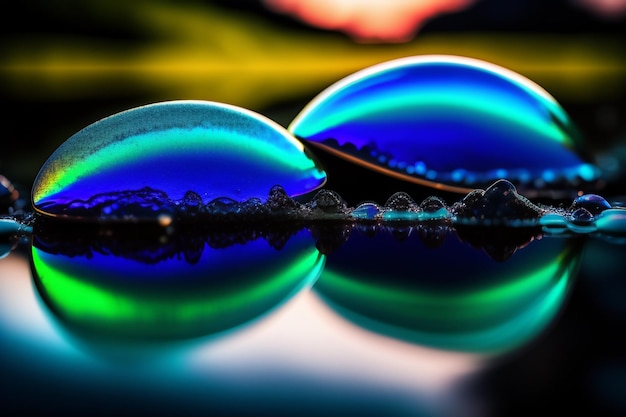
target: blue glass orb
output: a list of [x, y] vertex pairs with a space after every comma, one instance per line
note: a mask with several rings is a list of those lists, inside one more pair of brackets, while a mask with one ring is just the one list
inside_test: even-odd
[[[133, 207], [146, 206], [146, 194], [150, 204], [159, 207], [159, 200], [181, 201], [189, 191], [197, 194], [205, 204], [219, 196], [241, 201], [256, 197], [265, 197], [273, 186], [279, 184], [292, 196], [305, 194], [322, 186], [326, 178], [324, 171], [307, 155], [302, 145], [283, 128], [265, 117], [247, 110], [219, 103], [198, 101], [173, 101], [139, 107], [105, 118], [83, 129], [71, 137], [56, 150], [45, 163], [34, 182], [32, 197], [33, 206], [39, 213], [59, 217], [80, 217], [92, 205], [102, 204], [103, 199], [116, 210], [125, 210], [110, 201], [119, 196], [132, 211], [127, 215], [142, 217], [144, 212]], [[73, 205], [81, 209], [73, 212]], [[132, 197], [141, 194], [139, 199]]]
[[500, 178], [510, 179], [521, 191], [576, 189], [582, 184], [595, 182], [601, 172], [581, 156], [581, 140], [569, 117], [555, 99], [539, 86], [518, 74], [495, 65], [473, 59], [450, 56], [417, 56], [391, 61], [358, 72], [329, 87], [308, 104], [290, 125], [289, 130], [297, 137], [353, 162], [394, 177], [423, 185], [464, 193], [476, 188], [484, 188]]
[[582, 208], [586, 210], [591, 214], [595, 216], [599, 214], [608, 209], [611, 209], [611, 204], [605, 199], [601, 196], [594, 194], [583, 194], [575, 199], [571, 205], [570, 209], [578, 209]]

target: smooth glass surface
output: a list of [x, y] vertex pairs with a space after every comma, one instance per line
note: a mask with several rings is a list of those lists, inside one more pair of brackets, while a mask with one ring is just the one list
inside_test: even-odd
[[358, 72], [329, 87], [308, 104], [288, 128], [295, 136], [359, 164], [405, 180], [461, 192], [482, 187], [504, 177], [523, 189], [574, 188], [581, 183], [594, 181], [600, 172], [581, 157], [581, 139], [570, 118], [552, 96], [536, 84], [520, 75], [495, 65], [468, 58], [436, 55], [404, 58], [377, 65]]
[[103, 119], [85, 128], [71, 137], [52, 154], [41, 169], [34, 183], [31, 199], [36, 210], [47, 215], [58, 215], [56, 207], [72, 203], [88, 205], [102, 195], [122, 193], [126, 196], [130, 193], [153, 190], [172, 200], [182, 200], [187, 192], [193, 191], [206, 203], [218, 197], [227, 197], [240, 201], [254, 197], [265, 198], [272, 186], [279, 184], [292, 196], [305, 194], [321, 186], [325, 181], [325, 173], [305, 152], [303, 146], [279, 125], [260, 115], [247, 110], [219, 103], [198, 101], [173, 101], [138, 107]]

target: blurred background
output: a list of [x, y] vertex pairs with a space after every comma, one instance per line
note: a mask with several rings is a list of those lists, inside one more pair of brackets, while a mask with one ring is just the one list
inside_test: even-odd
[[101, 118], [138, 105], [173, 99], [197, 99], [221, 101], [255, 110], [286, 126], [307, 102], [327, 86], [359, 69], [394, 58], [422, 54], [457, 54], [486, 60], [519, 72], [543, 86], [562, 103], [595, 148], [604, 148], [626, 134], [626, 0], [531, 0], [527, 1], [469, 0], [165, 0], [107, 1], [40, 0], [14, 4], [0, 28], [0, 98], [3, 104], [2, 118], [4, 151], [0, 155], [0, 172], [29, 187], [41, 164], [58, 145], [81, 128]]
[[[109, 1], [36, 0], [12, 3], [0, 27], [0, 120], [3, 126], [0, 172], [28, 189], [43, 162], [65, 139], [92, 122], [128, 108], [164, 100], [195, 99], [221, 101], [255, 110], [287, 126], [304, 105], [324, 88], [356, 70], [391, 59], [418, 54], [454, 54], [483, 59], [519, 72], [544, 87], [566, 108], [594, 150], [601, 151], [626, 143], [626, 0], [219, 0], [155, 0]], [[626, 348], [618, 335], [626, 328], [625, 289], [615, 260], [623, 257], [624, 245], [599, 244], [585, 254], [587, 261], [606, 258], [606, 262], [587, 262], [564, 315], [537, 348], [526, 350], [489, 371], [471, 388], [490, 403], [495, 415], [534, 415], [552, 403], [558, 405], [562, 414], [594, 410], [626, 412], [623, 387], [626, 382]]]

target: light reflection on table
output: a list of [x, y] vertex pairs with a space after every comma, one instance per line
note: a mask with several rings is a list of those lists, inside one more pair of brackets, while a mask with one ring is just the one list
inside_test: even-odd
[[462, 383], [485, 367], [487, 362], [477, 354], [437, 351], [375, 334], [351, 324], [331, 311], [313, 291], [304, 291], [274, 312], [235, 332], [204, 338], [154, 343], [104, 341], [68, 330], [48, 309], [39, 296], [31, 278], [27, 259], [16, 253], [0, 261], [0, 331], [2, 335], [2, 373], [11, 407], [21, 406], [20, 401], [40, 400], [26, 407], [37, 411], [58, 409], [70, 412], [97, 410], [130, 410], [142, 412], [176, 410], [190, 412], [226, 410], [232, 413], [251, 414], [262, 410], [274, 413], [324, 414], [356, 412], [368, 415], [383, 412], [394, 415], [451, 415], [461, 407], [465, 410], [476, 405], [475, 400], [463, 395]]

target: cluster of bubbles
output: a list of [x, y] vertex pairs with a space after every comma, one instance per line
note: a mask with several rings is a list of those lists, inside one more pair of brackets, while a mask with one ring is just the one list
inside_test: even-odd
[[540, 226], [549, 234], [598, 232], [608, 234], [622, 234], [626, 232], [626, 210], [621, 207], [614, 207], [604, 198], [595, 194], [584, 194], [578, 197], [567, 207], [557, 207], [535, 204], [518, 193], [514, 185], [506, 180], [499, 180], [486, 189], [476, 189], [467, 194], [460, 200], [449, 206], [441, 198], [434, 196], [428, 197], [418, 204], [406, 192], [395, 192], [383, 205], [373, 202], [364, 202], [354, 207], [348, 207], [342, 197], [335, 191], [324, 189], [318, 191], [309, 201], [301, 202], [289, 196], [280, 184], [270, 188], [268, 199], [252, 198], [239, 202], [232, 198], [222, 197], [214, 199], [205, 204], [197, 193], [189, 190], [180, 201], [169, 198], [165, 192], [147, 188], [139, 190], [99, 194], [87, 200], [77, 200], [64, 204], [55, 204], [55, 214], [58, 218], [83, 219], [95, 219], [102, 223], [129, 222], [156, 222], [163, 226], [193, 223], [252, 223], [297, 221], [308, 222], [337, 221], [360, 224], [383, 224], [390, 225], [444, 222], [455, 225], [525, 227]]

